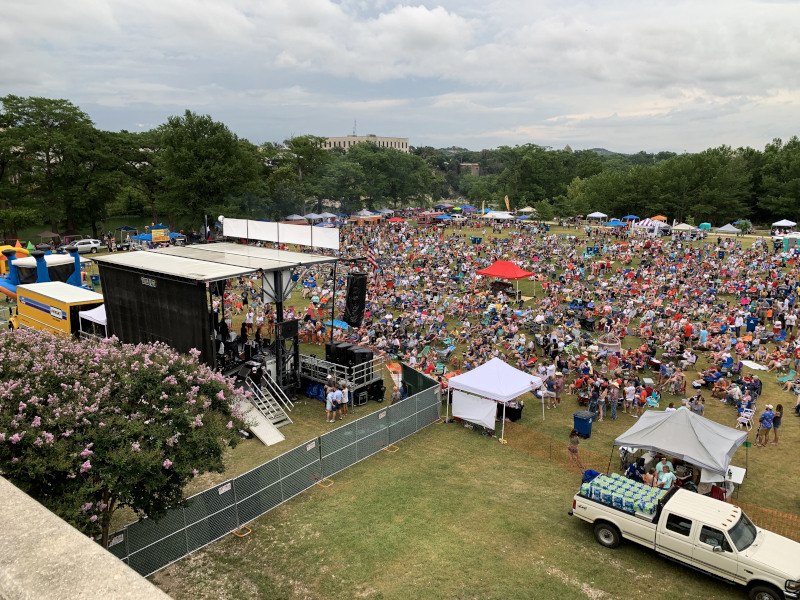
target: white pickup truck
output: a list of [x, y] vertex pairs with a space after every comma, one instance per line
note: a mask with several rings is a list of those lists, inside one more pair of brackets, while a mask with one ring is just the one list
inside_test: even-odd
[[796, 599], [800, 597], [800, 544], [779, 535], [756, 527], [739, 507], [683, 489], [674, 488], [659, 500], [652, 514], [626, 511], [579, 493], [573, 500], [573, 507], [569, 514], [593, 524], [595, 538], [602, 545], [609, 548], [617, 548], [622, 538], [644, 545], [669, 558], [728, 582], [745, 585], [751, 600], [769, 600]]

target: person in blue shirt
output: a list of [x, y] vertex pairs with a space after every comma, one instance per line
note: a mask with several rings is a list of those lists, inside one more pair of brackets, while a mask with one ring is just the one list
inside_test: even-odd
[[773, 426], [774, 414], [772, 404], [767, 404], [765, 412], [760, 416], [759, 420], [760, 426], [758, 431], [757, 442], [756, 446], [765, 447], [769, 436], [769, 433]]

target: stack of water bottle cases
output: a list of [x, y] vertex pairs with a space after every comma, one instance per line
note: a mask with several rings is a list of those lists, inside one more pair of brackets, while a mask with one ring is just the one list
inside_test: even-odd
[[591, 482], [581, 484], [580, 495], [630, 513], [641, 513], [650, 516], [655, 513], [659, 499], [663, 497], [667, 492], [663, 490], [628, 479], [621, 475], [614, 473], [609, 476], [603, 475], [596, 476]]

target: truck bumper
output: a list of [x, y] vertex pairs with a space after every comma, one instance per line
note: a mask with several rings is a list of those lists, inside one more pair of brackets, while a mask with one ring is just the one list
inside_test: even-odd
[[795, 599], [800, 598], [800, 593], [790, 592], [784, 590], [784, 595], [786, 599], [790, 599], [795, 600]]
[[568, 515], [571, 516], [573, 515], [573, 511], [571, 508], [568, 512]]

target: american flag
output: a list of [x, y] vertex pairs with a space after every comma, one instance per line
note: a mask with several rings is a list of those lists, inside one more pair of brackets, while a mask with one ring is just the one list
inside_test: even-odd
[[377, 261], [374, 252], [369, 247], [366, 251], [366, 258], [368, 263], [372, 266], [375, 271], [376, 278], [377, 276]]

